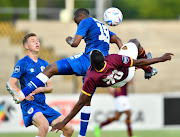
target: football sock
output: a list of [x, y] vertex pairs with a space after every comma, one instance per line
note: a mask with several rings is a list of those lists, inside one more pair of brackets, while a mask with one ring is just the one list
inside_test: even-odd
[[139, 53], [137, 58], [139, 59], [142, 58], [147, 58], [147, 57], [146, 53], [144, 49], [141, 49], [143, 50]]
[[41, 137], [39, 136], [34, 136], [37, 137]]
[[[138, 55], [137, 59], [138, 57], [138, 59], [145, 58], [147, 59], [147, 56], [145, 50], [143, 49]], [[141, 68], [146, 72], [150, 73], [151, 72], [151, 68], [148, 64], [147, 66], [141, 66], [137, 68]]]
[[129, 137], [132, 137], [132, 133], [131, 124], [129, 123], [128, 125], [127, 123]]
[[37, 88], [41, 86], [46, 83], [49, 79], [45, 74], [41, 73], [40, 73], [28, 83], [25, 88], [22, 89], [23, 94], [26, 96], [27, 96], [33, 91]]
[[61, 137], [65, 137], [63, 134], [63, 133], [59, 136]]
[[84, 106], [81, 111], [81, 117], [80, 130], [79, 135], [84, 136], [86, 135], [86, 133], [88, 125], [91, 112], [91, 106]]
[[127, 119], [126, 121], [128, 133], [129, 135], [129, 137], [132, 137], [132, 132], [130, 120]]

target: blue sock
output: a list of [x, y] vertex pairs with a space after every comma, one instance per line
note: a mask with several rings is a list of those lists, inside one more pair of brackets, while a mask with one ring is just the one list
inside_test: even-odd
[[80, 129], [80, 133], [78, 133], [82, 136], [85, 136], [86, 134], [87, 129], [89, 121], [89, 120], [91, 113], [91, 106], [84, 106], [82, 109], [81, 114], [81, 118]]
[[42, 73], [39, 74], [29, 82], [26, 86], [26, 87], [21, 90], [24, 94], [26, 96], [27, 96], [37, 88], [45, 84], [49, 79], [47, 76]]

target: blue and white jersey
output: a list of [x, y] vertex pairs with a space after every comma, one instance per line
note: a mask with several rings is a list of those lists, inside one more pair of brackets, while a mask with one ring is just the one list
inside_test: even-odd
[[104, 55], [105, 56], [106, 56], [110, 53], [107, 52], [109, 51], [110, 37], [115, 34], [109, 30], [105, 25], [96, 19], [91, 17], [88, 17], [90, 18], [84, 19], [79, 23], [77, 30], [76, 35], [82, 35], [86, 44], [85, 53], [87, 56], [90, 52], [91, 51], [95, 49], [99, 49]]
[[[18, 61], [16, 65], [15, 66], [13, 73], [11, 76], [11, 77], [18, 78], [20, 82], [21, 88], [22, 89], [37, 75], [45, 69], [45, 68], [48, 64], [48, 62], [39, 58], [38, 57], [38, 62], [34, 62], [31, 58], [28, 57], [30, 56], [25, 56], [25, 57]], [[34, 102], [42, 103], [45, 103], [45, 97], [44, 93], [39, 93], [34, 96], [34, 101], [31, 101], [32, 104]], [[26, 103], [30, 102], [30, 101], [24, 100], [21, 104], [21, 105]], [[44, 84], [43, 86], [45, 86]]]

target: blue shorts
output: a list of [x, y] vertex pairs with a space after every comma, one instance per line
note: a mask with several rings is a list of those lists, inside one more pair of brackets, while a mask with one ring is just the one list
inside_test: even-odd
[[90, 65], [90, 60], [89, 55], [86, 55], [86, 54], [82, 52], [82, 53], [77, 54], [68, 58], [56, 61], [60, 76], [61, 75], [70, 75], [74, 74], [78, 76], [85, 76], [86, 73]]
[[33, 103], [26, 103], [22, 105], [21, 106], [23, 117], [24, 123], [27, 128], [28, 126], [32, 125], [32, 119], [35, 113], [38, 112], [43, 112], [41, 113], [45, 116], [49, 123], [49, 125], [51, 124], [53, 120], [54, 120], [60, 116], [61, 116], [61, 114], [52, 108], [50, 107], [45, 103], [37, 103], [33, 101], [31, 102]]

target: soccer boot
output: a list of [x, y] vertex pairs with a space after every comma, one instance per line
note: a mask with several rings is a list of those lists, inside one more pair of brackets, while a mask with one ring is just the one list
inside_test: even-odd
[[95, 125], [94, 132], [95, 137], [100, 137], [100, 134], [101, 130], [100, 132], [100, 127], [97, 125]]
[[17, 105], [18, 104], [20, 103], [25, 99], [22, 98], [20, 94], [20, 90], [16, 90], [12, 88], [9, 82], [6, 82], [6, 87], [10, 94], [12, 95], [13, 99]]
[[[150, 79], [150, 78], [158, 73], [158, 70], [156, 68], [152, 68], [150, 65], [151, 71], [152, 72], [145, 72], [145, 79]], [[152, 57], [151, 53], [149, 51], [147, 54], [147, 59], [151, 59]]]

